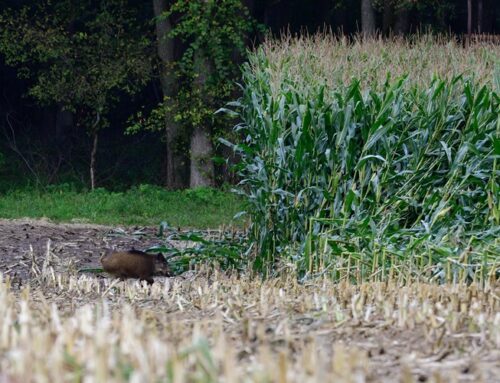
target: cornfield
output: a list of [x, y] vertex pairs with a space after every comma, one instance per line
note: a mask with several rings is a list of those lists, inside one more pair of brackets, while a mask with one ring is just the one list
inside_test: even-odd
[[350, 42], [327, 35], [298, 38], [285, 37], [280, 41], [270, 41], [253, 53], [243, 71], [243, 97], [230, 105], [243, 121], [235, 129], [243, 141], [231, 145], [242, 159], [239, 168], [242, 179], [239, 191], [248, 198], [255, 269], [268, 275], [290, 268], [304, 278], [326, 274], [337, 280], [347, 270], [356, 269], [361, 280], [376, 276], [382, 280], [394, 269], [405, 269], [405, 274], [442, 281], [471, 280], [498, 273], [500, 207], [498, 158], [500, 154], [500, 66], [498, 45], [476, 45], [467, 51], [452, 41], [423, 35], [410, 40]]

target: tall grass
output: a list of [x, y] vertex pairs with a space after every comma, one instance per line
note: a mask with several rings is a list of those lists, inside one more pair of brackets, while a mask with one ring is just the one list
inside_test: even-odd
[[386, 43], [378, 41], [348, 43], [329, 36], [295, 39], [286, 38], [279, 42], [269, 42], [251, 56], [249, 64], [244, 67], [243, 96], [235, 105], [243, 123], [236, 128], [245, 140], [233, 147], [241, 156], [241, 190], [249, 199], [256, 256], [254, 266], [258, 271], [271, 272], [279, 265], [290, 265], [305, 276], [326, 271], [337, 277], [346, 269], [356, 268], [362, 277], [378, 275], [381, 279], [399, 265], [431, 278], [475, 278], [494, 271], [498, 264], [500, 211], [498, 158], [500, 154], [499, 85], [498, 47], [492, 52], [481, 46], [465, 51], [452, 42], [446, 43], [424, 36], [411, 42], [398, 40]]

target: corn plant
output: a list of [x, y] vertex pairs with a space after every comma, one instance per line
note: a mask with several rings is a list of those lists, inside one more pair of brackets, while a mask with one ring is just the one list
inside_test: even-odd
[[[232, 105], [243, 122], [234, 129], [243, 137], [242, 142], [231, 146], [241, 155], [240, 174], [242, 178], [239, 191], [248, 198], [255, 255], [254, 266], [256, 270], [267, 273], [274, 271], [278, 265], [291, 262], [303, 277], [326, 271], [338, 277], [341, 270], [355, 268], [361, 279], [370, 276], [382, 277], [399, 265], [430, 278], [474, 278], [477, 273], [484, 274], [496, 269], [499, 261], [500, 205], [497, 162], [500, 151], [500, 96], [492, 81], [458, 73], [451, 76], [430, 75], [427, 84], [415, 80], [410, 73], [393, 79], [389, 72], [382, 83], [354, 77], [349, 82], [313, 79], [304, 60], [306, 76], [299, 77], [293, 56], [282, 52], [281, 65], [270, 59], [274, 53], [268, 46], [254, 53], [243, 70], [243, 97]], [[373, 77], [380, 77], [376, 70]]]
[[[179, 232], [173, 228], [169, 227], [172, 232], [166, 239], [163, 244], [157, 245], [149, 248], [145, 251], [155, 253], [160, 252], [164, 254], [168, 262], [172, 275], [178, 275], [192, 268], [196, 265], [208, 265], [225, 270], [236, 270], [241, 271], [246, 268], [245, 260], [241, 255], [245, 253], [246, 245], [246, 238], [240, 233], [233, 231], [230, 233], [223, 230], [217, 232], [215, 237], [197, 231]], [[186, 245], [178, 248], [171, 245], [171, 241], [182, 241]], [[160, 226], [159, 233], [163, 233], [164, 225], [169, 225], [164, 222]]]

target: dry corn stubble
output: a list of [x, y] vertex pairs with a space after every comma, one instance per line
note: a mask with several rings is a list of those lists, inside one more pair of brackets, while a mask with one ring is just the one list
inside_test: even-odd
[[175, 278], [159, 280], [151, 287], [131, 280], [117, 283], [92, 277], [56, 274], [49, 266], [43, 275], [21, 290], [13, 289], [9, 277], [0, 279], [0, 368], [7, 381], [62, 381], [109, 382], [132, 381], [213, 382], [268, 381], [281, 382], [448, 381], [494, 381], [500, 372], [500, 288], [497, 283], [484, 285], [436, 285], [413, 283], [402, 286], [394, 281], [356, 285], [319, 280], [304, 285], [298, 284], [294, 278], [262, 281], [243, 276], [229, 277], [223, 274], [202, 275], [190, 280]]

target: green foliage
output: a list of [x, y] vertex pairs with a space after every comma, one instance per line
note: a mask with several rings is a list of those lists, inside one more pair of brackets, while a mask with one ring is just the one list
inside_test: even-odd
[[131, 94], [137, 91], [150, 79], [150, 39], [136, 24], [136, 12], [123, 0], [107, 0], [98, 2], [46, 1], [16, 11], [8, 9], [0, 13], [0, 51], [5, 57], [8, 64], [18, 67], [18, 75], [34, 80], [28, 93], [42, 104], [57, 104], [76, 113], [79, 123], [94, 131], [107, 125], [106, 115], [121, 93]]
[[[241, 233], [231, 232], [220, 232], [216, 234], [216, 238], [207, 237], [205, 233], [193, 231], [187, 232], [179, 232], [174, 228], [163, 222], [160, 226], [160, 235], [167, 227], [172, 233], [166, 240], [164, 245], [152, 247], [146, 250], [153, 253], [162, 252], [166, 257], [173, 274], [177, 275], [193, 268], [193, 266], [202, 264], [226, 270], [228, 269], [242, 271], [247, 265], [247, 259], [244, 257], [245, 251], [248, 246], [246, 239]], [[179, 248], [169, 245], [170, 240], [185, 241], [192, 245]]]
[[164, 128], [164, 118], [168, 116], [187, 129], [204, 124], [211, 127], [224, 127], [228, 125], [223, 115], [214, 115], [215, 111], [235, 93], [235, 82], [240, 73], [237, 61], [246, 54], [246, 36], [258, 26], [251, 18], [247, 9], [240, 0], [195, 0], [191, 1], [175, 0], [163, 17], [169, 17], [174, 21], [172, 31], [168, 38], [179, 38], [186, 46], [182, 57], [170, 67], [180, 84], [175, 98], [159, 105], [148, 117], [144, 117], [145, 113], [141, 112], [130, 123], [128, 131], [132, 133], [141, 129], [157, 130]]
[[181, 0], [176, 0], [164, 17], [179, 16], [170, 37], [178, 37], [189, 44], [179, 63], [179, 68], [182, 73], [192, 78], [199, 74], [194, 70], [195, 56], [200, 52], [212, 62], [214, 71], [210, 75], [209, 81], [211, 88], [220, 85], [220, 80], [231, 80], [237, 73], [238, 69], [234, 64], [234, 54], [244, 53], [246, 49], [245, 42], [246, 35], [253, 29], [253, 24], [250, 20], [248, 9], [238, 0], [198, 0], [186, 2]]
[[79, 191], [70, 184], [49, 187], [43, 190], [28, 190], [8, 191], [0, 197], [0, 218], [16, 218], [27, 217], [38, 218], [45, 217], [57, 221], [69, 221], [74, 220], [95, 223], [129, 225], [155, 225], [159, 222], [165, 220], [177, 227], [215, 228], [223, 224], [231, 224], [233, 216], [242, 208], [242, 201], [232, 194], [214, 189], [203, 189], [199, 191], [168, 191], [160, 187], [151, 185], [141, 185], [124, 192], [111, 192], [101, 188], [97, 188], [92, 192]]
[[277, 83], [274, 64], [260, 51], [253, 55], [244, 70], [244, 93], [237, 106], [243, 124], [236, 128], [245, 141], [233, 146], [241, 157], [241, 193], [247, 196], [252, 224], [251, 239], [255, 245], [255, 269], [268, 273], [290, 260], [301, 275], [341, 269], [356, 264], [359, 273], [366, 275], [404, 261], [412, 265], [433, 266], [427, 270], [438, 275], [448, 259], [491, 267], [499, 260], [500, 208], [498, 154], [500, 96], [490, 83], [481, 86], [459, 75], [446, 80], [435, 77], [425, 86], [413, 84], [407, 76], [392, 80], [388, 75], [384, 84], [361, 86], [361, 80], [353, 78], [348, 87], [342, 85], [326, 87], [322, 81], [303, 83], [284, 77]]
[[141, 130], [157, 131], [161, 131], [165, 129], [166, 108], [163, 102], [157, 105], [152, 109], [150, 114], [143, 110], [139, 110], [135, 115], [130, 116], [127, 122], [128, 125], [125, 131], [126, 135], [136, 134]]

